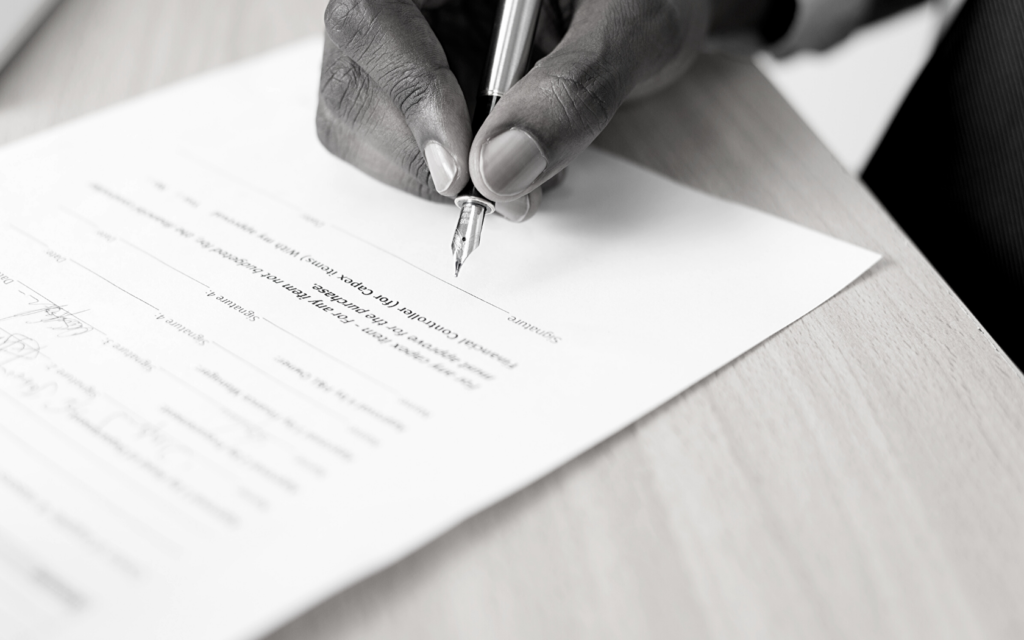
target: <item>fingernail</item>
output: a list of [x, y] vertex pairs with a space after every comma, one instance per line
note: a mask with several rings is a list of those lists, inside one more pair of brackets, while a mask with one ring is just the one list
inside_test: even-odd
[[432, 141], [425, 144], [424, 153], [435, 188], [439, 193], [443, 193], [451, 186], [455, 179], [458, 171], [458, 167], [454, 157], [442, 146], [438, 142]]
[[523, 197], [508, 201], [496, 203], [496, 211], [503, 217], [511, 222], [519, 223], [528, 220], [535, 213], [541, 199], [542, 189], [537, 189]]
[[480, 168], [484, 184], [498, 196], [515, 197], [530, 187], [546, 168], [546, 160], [539, 146], [533, 137], [521, 130], [513, 128], [497, 136], [486, 142], [481, 153]]

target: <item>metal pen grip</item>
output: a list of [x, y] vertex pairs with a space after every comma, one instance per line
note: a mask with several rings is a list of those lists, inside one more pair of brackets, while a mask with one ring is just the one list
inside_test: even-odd
[[483, 91], [484, 95], [502, 97], [525, 73], [531, 49], [542, 0], [500, 0], [492, 40], [492, 46], [486, 66], [486, 79]]

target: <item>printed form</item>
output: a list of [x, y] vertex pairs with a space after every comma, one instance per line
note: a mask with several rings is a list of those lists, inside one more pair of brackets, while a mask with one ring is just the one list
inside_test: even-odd
[[258, 637], [325, 598], [414, 550], [462, 520], [524, 486], [639, 418], [822, 303], [867, 270], [879, 256], [759, 212], [702, 194], [598, 151], [584, 153], [535, 219], [521, 226], [490, 218], [483, 245], [455, 280], [448, 245], [456, 208], [425, 202], [377, 183], [322, 150], [312, 125], [319, 71], [319, 41], [309, 41], [126, 104], [0, 150], [0, 637], [11, 640], [157, 639], [236, 640]]

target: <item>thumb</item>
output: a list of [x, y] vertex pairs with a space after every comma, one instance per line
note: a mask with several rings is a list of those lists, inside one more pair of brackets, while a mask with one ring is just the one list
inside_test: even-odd
[[475, 186], [487, 197], [500, 202], [515, 199], [529, 193], [560, 171], [597, 137], [635, 86], [669, 65], [676, 67], [681, 59], [691, 60], [708, 23], [707, 0], [579, 0], [569, 28], [560, 44], [502, 97], [477, 134], [471, 146], [469, 168]]

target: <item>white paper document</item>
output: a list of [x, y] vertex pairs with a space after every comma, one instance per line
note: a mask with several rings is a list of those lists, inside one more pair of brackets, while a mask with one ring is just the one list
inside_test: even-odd
[[862, 274], [879, 256], [762, 213], [702, 194], [603, 153], [585, 152], [536, 218], [522, 225], [488, 219], [482, 245], [455, 280], [449, 242], [457, 215], [454, 205], [430, 204], [375, 182], [322, 150], [313, 130], [321, 43], [309, 41], [112, 109], [0, 150], [0, 639], [234, 640], [258, 637], [319, 601], [399, 558], [621, 429], [813, 309]]

